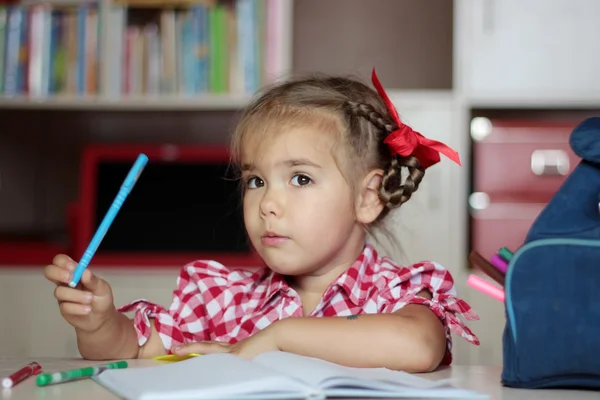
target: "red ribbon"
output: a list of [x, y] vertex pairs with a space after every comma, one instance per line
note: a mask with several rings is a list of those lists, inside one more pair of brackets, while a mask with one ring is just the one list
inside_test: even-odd
[[461, 165], [460, 158], [458, 153], [443, 143], [426, 138], [401, 121], [395, 108], [382, 86], [376, 74], [375, 69], [372, 70], [372, 81], [374, 86], [384, 102], [391, 118], [397, 124], [398, 129], [390, 133], [384, 141], [390, 148], [393, 154], [398, 154], [404, 157], [414, 155], [419, 161], [422, 167], [425, 169], [439, 162], [441, 153], [459, 165]]

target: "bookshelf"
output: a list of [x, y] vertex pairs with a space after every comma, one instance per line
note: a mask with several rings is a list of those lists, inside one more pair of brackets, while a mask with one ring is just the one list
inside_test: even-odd
[[138, 111], [145, 110], [150, 111], [157, 110], [206, 111], [237, 110], [243, 108], [250, 99], [250, 95], [220, 94], [222, 95], [207, 94], [195, 96], [186, 96], [166, 95], [149, 97], [145, 96], [130, 96], [126, 98], [110, 98], [102, 96], [63, 96], [41, 97], [35, 98], [23, 95], [0, 98], [0, 108], [40, 110], [57, 110], [62, 109], [92, 111]]
[[30, 0], [21, 2], [15, 6], [0, 4], [0, 42], [5, 44], [0, 54], [0, 108], [100, 110], [211, 110], [238, 109], [244, 106], [259, 87], [289, 74], [291, 69], [292, 0], [58, 0], [50, 1]]

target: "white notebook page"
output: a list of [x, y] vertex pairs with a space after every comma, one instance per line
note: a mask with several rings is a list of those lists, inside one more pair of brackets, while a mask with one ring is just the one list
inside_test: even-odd
[[244, 394], [259, 393], [265, 391], [281, 393], [305, 393], [309, 391], [299, 382], [280, 375], [274, 371], [252, 362], [230, 354], [212, 354], [192, 358], [184, 361], [151, 367], [111, 370], [104, 372], [95, 379], [126, 398], [152, 399], [216, 398], [235, 397], [244, 397]]
[[451, 379], [433, 381], [404, 372], [391, 370], [383, 368], [355, 368], [342, 366], [319, 359], [306, 357], [284, 352], [268, 352], [254, 358], [254, 362], [288, 375], [298, 377], [313, 387], [322, 388], [337, 386], [359, 387], [390, 390], [406, 388], [421, 389], [429, 389], [442, 387], [450, 385]]

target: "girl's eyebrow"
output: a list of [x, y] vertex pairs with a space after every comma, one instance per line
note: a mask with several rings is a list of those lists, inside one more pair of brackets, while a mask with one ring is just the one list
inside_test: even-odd
[[321, 168], [321, 166], [305, 158], [302, 158], [298, 159], [292, 159], [283, 161], [280, 163], [291, 167], [300, 166], [309, 166], [317, 168]]
[[[298, 159], [292, 159], [281, 161], [276, 164], [282, 164], [289, 167], [304, 166], [308, 166], [316, 168], [321, 168], [321, 166], [308, 159], [304, 158]], [[255, 169], [255, 165], [251, 163], [243, 163], [241, 170], [244, 171], [250, 171]]]

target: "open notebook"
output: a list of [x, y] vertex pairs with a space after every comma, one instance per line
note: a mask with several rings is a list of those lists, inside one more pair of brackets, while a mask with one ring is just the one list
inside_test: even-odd
[[213, 354], [193, 358], [180, 362], [150, 367], [108, 370], [93, 379], [122, 398], [146, 400], [155, 399], [269, 399], [316, 399], [329, 397], [432, 398], [488, 398], [484, 395], [452, 387], [448, 380], [432, 381], [411, 374], [380, 368], [349, 368], [321, 360], [283, 352], [269, 352], [260, 355], [249, 361], [230, 354]]

